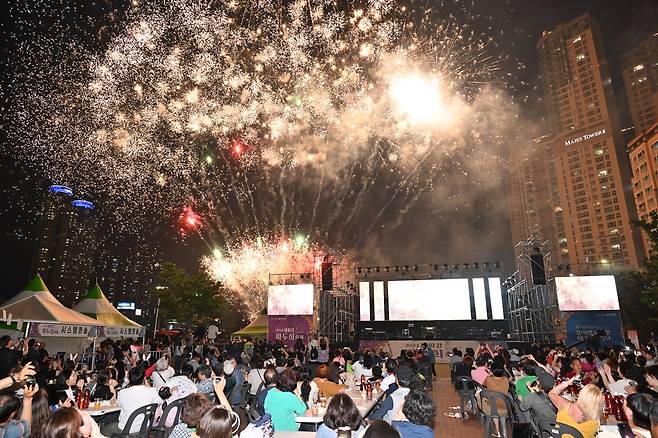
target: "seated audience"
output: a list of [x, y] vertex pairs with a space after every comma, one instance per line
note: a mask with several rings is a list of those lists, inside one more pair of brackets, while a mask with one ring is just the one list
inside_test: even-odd
[[341, 391], [348, 387], [345, 385], [338, 384], [329, 380], [330, 370], [328, 366], [322, 363], [317, 369], [316, 373], [316, 377], [313, 381], [317, 384], [321, 395], [325, 397], [331, 397]]
[[340, 393], [332, 397], [325, 414], [323, 418], [323, 424], [318, 428], [316, 436], [322, 438], [336, 438], [338, 430], [345, 430], [350, 431], [350, 436], [358, 437], [363, 431], [361, 424], [361, 416], [353, 400], [346, 394]]
[[366, 430], [362, 436], [362, 438], [400, 438], [400, 434], [394, 427], [390, 425], [386, 422], [382, 420], [375, 420], [371, 421]]
[[182, 406], [181, 419], [181, 423], [174, 426], [170, 435], [170, 438], [192, 438], [192, 436], [199, 424], [201, 418], [212, 406], [212, 405], [208, 398], [199, 393], [195, 393], [187, 396]]
[[581, 389], [577, 401], [573, 403], [561, 395], [565, 388], [573, 384], [574, 377], [554, 387], [548, 394], [550, 399], [558, 410], [556, 418], [556, 422], [565, 424], [576, 428], [583, 436], [583, 438], [594, 438], [598, 432], [599, 426], [599, 420], [602, 412], [603, 400], [603, 395], [600, 389], [592, 384], [587, 385]]
[[628, 424], [636, 437], [651, 437], [651, 410], [657, 401], [655, 397], [649, 394], [635, 393], [628, 395], [624, 402], [624, 412], [628, 421]]
[[368, 417], [371, 419], [383, 419], [389, 423], [396, 417], [397, 413], [405, 398], [410, 391], [410, 387], [414, 381], [414, 373], [408, 366], [404, 365], [399, 367], [396, 376], [396, 381], [398, 388], [392, 393], [387, 395], [380, 406]]
[[402, 407], [402, 413], [404, 417], [404, 421], [396, 420], [392, 421], [392, 425], [400, 434], [402, 438], [434, 438], [434, 422], [436, 415], [436, 407], [434, 402], [430, 396], [424, 391], [417, 389], [410, 391], [404, 400]]
[[294, 370], [287, 369], [280, 374], [275, 388], [271, 389], [268, 393], [265, 399], [264, 408], [265, 412], [271, 415], [274, 429], [278, 431], [297, 431], [300, 425], [294, 421], [296, 417], [305, 413], [307, 409], [306, 404], [294, 392], [297, 385], [297, 379]]

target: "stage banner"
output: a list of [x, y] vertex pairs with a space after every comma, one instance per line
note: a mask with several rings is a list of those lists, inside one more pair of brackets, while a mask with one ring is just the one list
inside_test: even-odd
[[[584, 340], [593, 336], [599, 331], [605, 331], [605, 335], [600, 338], [598, 345], [588, 347], [605, 347], [619, 345], [624, 345], [624, 340], [622, 334], [622, 327], [620, 315], [619, 311], [582, 311], [580, 312], [564, 312], [562, 318], [566, 323], [566, 336], [565, 345], [571, 345]], [[578, 347], [583, 350], [587, 345], [583, 344]]]
[[27, 337], [92, 337], [96, 336], [98, 327], [94, 326], [71, 324], [47, 323], [30, 323]]
[[289, 347], [293, 346], [297, 338], [301, 338], [306, 345], [309, 340], [310, 329], [312, 320], [312, 315], [268, 315], [268, 340], [272, 343], [280, 341]]
[[[448, 341], [440, 340], [364, 340], [360, 342], [360, 349], [369, 349], [375, 351], [382, 350], [388, 352], [391, 357], [395, 357], [399, 356], [402, 350], [417, 350], [421, 348], [423, 343], [427, 343], [429, 347], [433, 349], [436, 363], [448, 363], [450, 355], [454, 347], [465, 353], [465, 349], [469, 347], [477, 351], [479, 347], [480, 343], [476, 341], [466, 340], [462, 341], [456, 340], [450, 340]], [[492, 349], [501, 342], [489, 343]]]
[[122, 337], [127, 338], [132, 338], [143, 337], [145, 333], [146, 327], [99, 327], [100, 330], [99, 337], [118, 338]]

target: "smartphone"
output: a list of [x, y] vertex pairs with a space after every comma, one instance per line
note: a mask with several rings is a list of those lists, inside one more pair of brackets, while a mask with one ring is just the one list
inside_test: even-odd
[[218, 383], [222, 381], [223, 377], [219, 376], [220, 377], [215, 377], [213, 381], [214, 383]]
[[582, 381], [583, 377], [583, 373], [579, 373], [576, 377], [575, 375], [574, 383], [576, 383], [580, 384]]
[[629, 423], [618, 423], [617, 426], [621, 437], [624, 438], [634, 438], [635, 436], [632, 430], [628, 424]]

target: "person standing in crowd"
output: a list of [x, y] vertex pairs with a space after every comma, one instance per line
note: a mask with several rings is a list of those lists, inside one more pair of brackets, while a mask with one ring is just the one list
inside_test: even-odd
[[[14, 342], [9, 335], [0, 336], [0, 379], [8, 377], [11, 369], [18, 365], [22, 355], [20, 350], [15, 349]], [[27, 349], [27, 342], [24, 341], [25, 353]]]
[[322, 364], [327, 364], [329, 361], [329, 342], [327, 338], [325, 337], [321, 337], [320, 340], [318, 350], [318, 362]]
[[278, 431], [297, 431], [300, 427], [295, 421], [296, 417], [305, 413], [307, 409], [306, 404], [294, 392], [297, 386], [297, 379], [294, 371], [287, 369], [279, 375], [276, 387], [269, 391], [264, 404], [265, 412], [271, 415], [274, 429]]
[[400, 434], [402, 438], [434, 438], [434, 423], [436, 415], [436, 407], [435, 403], [429, 395], [424, 391], [418, 389], [414, 389], [409, 392], [405, 398], [402, 407], [403, 421], [397, 420], [393, 420], [391, 424]]
[[423, 355], [427, 357], [427, 360], [431, 368], [432, 376], [437, 377], [435, 368], [436, 358], [435, 354], [432, 348], [428, 346], [428, 342], [426, 342], [422, 344]]
[[309, 352], [309, 362], [313, 363], [317, 363], [318, 362], [319, 354], [319, 345], [318, 338], [317, 334], [314, 334], [312, 338], [309, 342], [308, 350]]
[[265, 370], [263, 358], [259, 357], [252, 361], [252, 367], [248, 374], [247, 381], [250, 385], [250, 395], [255, 396], [258, 392], [261, 386], [261, 385], [265, 386], [264, 376]]
[[548, 394], [549, 398], [557, 408], [558, 412], [556, 418], [556, 422], [565, 424], [576, 428], [583, 436], [583, 438], [594, 438], [598, 432], [599, 426], [599, 422], [602, 411], [603, 403], [603, 395], [600, 389], [593, 384], [589, 384], [582, 388], [575, 403], [573, 403], [561, 395], [566, 388], [574, 383], [575, 377], [572, 378], [554, 387]]
[[207, 337], [210, 343], [214, 345], [216, 338], [220, 331], [218, 327], [213, 323], [212, 323], [208, 326], [207, 331]]
[[320, 438], [336, 438], [338, 430], [345, 430], [350, 432], [349, 436], [358, 437], [363, 431], [360, 413], [353, 400], [346, 394], [340, 393], [332, 397], [323, 418], [323, 422], [318, 429], [316, 436]]
[[476, 368], [471, 371], [471, 378], [475, 381], [481, 385], [483, 385], [487, 377], [491, 375], [491, 372], [488, 366], [488, 356], [483, 355], [476, 358]]

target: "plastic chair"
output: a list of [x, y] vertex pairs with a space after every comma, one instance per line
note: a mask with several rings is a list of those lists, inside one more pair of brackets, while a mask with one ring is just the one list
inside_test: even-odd
[[[501, 437], [507, 438], [507, 427], [506, 429], [507, 420], [510, 414], [510, 408], [506, 394], [500, 392], [485, 390], [480, 391], [480, 398], [482, 406], [487, 403], [489, 407], [489, 415], [483, 411], [482, 412], [485, 424], [485, 438], [491, 437], [493, 421], [498, 421]], [[506, 412], [499, 412], [498, 407], [498, 401], [503, 402], [506, 408]]]
[[179, 424], [182, 410], [182, 406], [186, 398], [182, 398], [171, 402], [167, 404], [157, 424], [151, 427], [149, 431], [154, 431], [156, 436], [161, 433], [163, 437], [168, 437], [173, 429], [173, 426], [170, 427], [166, 426], [167, 419], [170, 413], [174, 409], [176, 409], [173, 425]]
[[455, 383], [460, 400], [460, 410], [462, 421], [467, 419], [467, 406], [470, 402], [470, 411], [479, 417], [479, 412], [477, 407], [477, 403], [475, 397], [475, 382], [471, 378], [462, 376], [457, 379]]
[[583, 438], [582, 433], [572, 426], [561, 423], [551, 423], [551, 427], [550, 431], [552, 438], [561, 438], [566, 435], [569, 435], [574, 438]]
[[[119, 433], [113, 433], [110, 438], [120, 437], [143, 438], [148, 438], [148, 433], [152, 423], [155, 412], [159, 404], [150, 404], [141, 407], [134, 411], [130, 416], [127, 421], [123, 431]], [[133, 424], [139, 416], [142, 416], [142, 422], [139, 431], [135, 433], [130, 433]]]

